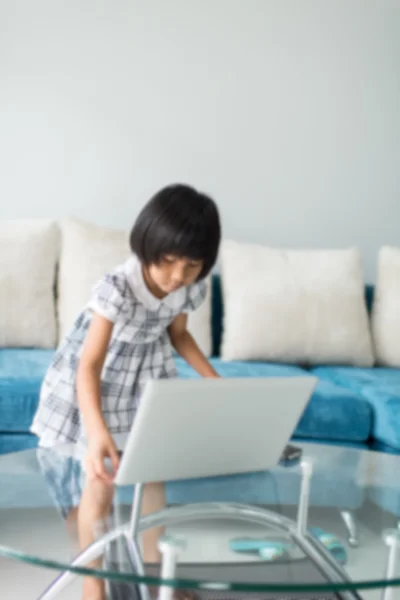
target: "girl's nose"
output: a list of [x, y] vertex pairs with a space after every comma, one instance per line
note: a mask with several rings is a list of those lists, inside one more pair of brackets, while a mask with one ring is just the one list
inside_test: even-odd
[[182, 265], [176, 265], [176, 266], [172, 274], [172, 279], [175, 284], [183, 284], [183, 283], [185, 279], [185, 267]]

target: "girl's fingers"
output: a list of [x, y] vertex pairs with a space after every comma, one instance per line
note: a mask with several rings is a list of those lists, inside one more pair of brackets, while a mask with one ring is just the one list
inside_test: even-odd
[[115, 476], [118, 470], [120, 461], [118, 453], [116, 449], [113, 449], [113, 450], [110, 456], [112, 463], [113, 471], [113, 475]]
[[94, 468], [96, 476], [103, 481], [109, 483], [111, 479], [109, 473], [108, 474], [104, 463], [104, 459], [101, 457], [99, 458], [94, 459], [93, 464], [94, 462]]

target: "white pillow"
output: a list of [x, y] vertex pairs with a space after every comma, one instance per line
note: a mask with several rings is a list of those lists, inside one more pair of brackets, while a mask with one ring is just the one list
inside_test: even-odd
[[106, 273], [125, 261], [129, 255], [128, 234], [124, 232], [100, 227], [72, 219], [67, 219], [62, 222], [61, 231], [62, 235], [58, 285], [58, 304], [59, 338], [63, 338], [87, 303], [95, 283]]
[[[77, 316], [87, 303], [94, 285], [103, 275], [125, 261], [129, 257], [130, 252], [127, 232], [105, 228], [72, 219], [66, 219], [62, 224], [62, 244], [59, 274], [59, 300], [58, 304], [59, 330], [59, 339], [63, 338], [73, 324]], [[211, 328], [211, 300], [210, 285], [205, 301], [200, 308], [189, 315], [188, 328], [205, 354], [210, 356], [212, 347]]]
[[211, 278], [207, 278], [207, 293], [204, 301], [198, 309], [188, 314], [188, 329], [196, 341], [205, 356], [209, 357], [212, 353], [212, 303], [211, 282]]
[[400, 249], [387, 246], [380, 249], [378, 260], [378, 268], [377, 281], [375, 289], [372, 316], [372, 322], [373, 338], [377, 362], [382, 365], [393, 367], [400, 367], [400, 314], [399, 310], [400, 304]]
[[39, 347], [46, 348], [53, 347], [56, 342], [56, 325], [54, 292], [59, 246], [59, 231], [55, 222], [44, 220], [0, 221], [0, 346], [19, 347]]
[[364, 296], [363, 274], [360, 254], [356, 249], [303, 251], [271, 249], [260, 245], [244, 244], [227, 241], [222, 244], [221, 260], [225, 318], [222, 351], [222, 358], [226, 360], [258, 360], [310, 364], [330, 363], [369, 366], [373, 363], [372, 345]]

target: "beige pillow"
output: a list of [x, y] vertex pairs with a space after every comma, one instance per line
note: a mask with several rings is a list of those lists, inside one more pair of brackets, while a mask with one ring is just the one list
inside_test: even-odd
[[95, 283], [106, 273], [125, 261], [129, 255], [128, 234], [124, 232], [100, 227], [73, 219], [65, 219], [62, 224], [61, 230], [62, 236], [58, 286], [58, 304], [59, 338], [63, 338], [87, 303]]
[[209, 357], [212, 353], [212, 311], [211, 288], [211, 280], [209, 277], [206, 281], [207, 285], [207, 293], [204, 301], [198, 309], [188, 314], [188, 329], [196, 341], [205, 356]]
[[372, 346], [367, 313], [364, 298], [364, 286], [360, 253], [356, 250], [281, 250], [255, 245], [227, 241], [222, 244], [221, 257], [222, 279], [225, 313], [222, 358], [226, 360], [260, 360], [295, 363], [314, 364], [329, 363], [368, 366], [373, 364]]
[[59, 247], [59, 231], [55, 222], [44, 220], [0, 221], [0, 346], [19, 347], [39, 347], [46, 348], [53, 347], [56, 342], [55, 300], [54, 296], [55, 278]]
[[373, 337], [376, 359], [379, 364], [392, 367], [400, 367], [400, 253], [400, 248], [386, 246], [380, 249], [378, 260], [378, 266], [377, 283], [375, 288], [373, 309], [372, 314], [372, 325]]
[[[60, 340], [67, 333], [79, 313], [87, 303], [94, 285], [103, 275], [125, 261], [130, 255], [128, 232], [116, 230], [101, 227], [73, 219], [67, 219], [62, 224], [62, 245], [59, 272], [59, 299], [58, 303], [59, 335]], [[189, 315], [188, 328], [205, 354], [210, 356], [212, 347], [211, 334], [211, 295], [209, 290], [205, 301], [199, 309]]]

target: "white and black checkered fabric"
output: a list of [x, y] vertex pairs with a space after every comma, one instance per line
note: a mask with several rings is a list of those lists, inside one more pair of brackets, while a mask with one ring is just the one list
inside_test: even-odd
[[60, 512], [65, 519], [73, 507], [79, 507], [84, 487], [85, 481], [85, 475], [82, 462], [71, 456], [64, 456], [53, 451], [38, 448], [37, 453], [37, 457], [42, 474], [47, 484], [48, 489], [55, 506]]
[[206, 296], [206, 284], [202, 281], [180, 289], [161, 300], [152, 296], [144, 283], [140, 264], [136, 257], [132, 257], [129, 261], [103, 277], [95, 287], [89, 303], [77, 319], [72, 329], [60, 345], [42, 384], [39, 406], [31, 428], [32, 432], [39, 436], [41, 446], [52, 446], [60, 443], [75, 442], [86, 437], [78, 406], [76, 388], [76, 372], [85, 337], [94, 312], [98, 313], [114, 323], [113, 332], [101, 377], [101, 391], [102, 411], [111, 434], [128, 432], [133, 422], [145, 383], [151, 379], [177, 377], [171, 344], [167, 329], [177, 315], [197, 309]]

